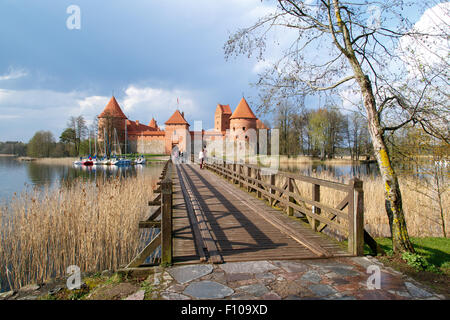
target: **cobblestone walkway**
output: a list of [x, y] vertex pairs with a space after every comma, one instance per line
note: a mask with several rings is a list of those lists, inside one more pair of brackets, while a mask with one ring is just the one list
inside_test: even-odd
[[[340, 299], [353, 300], [362, 299], [366, 300], [377, 299], [446, 299], [443, 295], [435, 294], [420, 284], [393, 269], [382, 266], [376, 259], [367, 257], [341, 258], [321, 260], [283, 261], [262, 261], [227, 263], [219, 265], [194, 265], [169, 268], [150, 276], [158, 287], [154, 294], [153, 298], [174, 300], [189, 299], [256, 299], [269, 300], [292, 299]], [[377, 268], [369, 266], [379, 266], [380, 274], [379, 289], [370, 289], [368, 283], [376, 286], [376, 282], [368, 279]]]
[[[388, 267], [384, 267], [377, 259], [369, 257], [322, 259], [290, 261], [267, 261], [233, 262], [215, 265], [201, 264], [165, 268], [154, 267], [148, 276], [141, 279], [146, 287], [132, 281], [127, 281], [101, 287], [86, 296], [86, 299], [141, 300], [147, 299], [156, 300], [192, 300], [201, 299], [250, 300], [317, 299], [366, 300], [402, 300], [407, 299], [430, 300], [446, 299], [445, 296], [437, 294], [414, 280]], [[1, 293], [0, 300], [35, 300], [48, 294], [52, 295], [65, 287], [60, 285], [53, 288], [49, 283], [42, 285], [28, 285], [16, 291]], [[370, 285], [378, 285], [373, 281], [374, 271], [379, 271], [379, 289], [371, 289]]]

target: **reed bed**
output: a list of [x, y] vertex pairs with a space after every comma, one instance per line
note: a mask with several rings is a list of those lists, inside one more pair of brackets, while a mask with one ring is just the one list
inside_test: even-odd
[[[409, 235], [415, 237], [442, 237], [443, 235], [439, 201], [433, 186], [421, 179], [410, 176], [399, 177], [400, 188], [402, 193], [403, 206]], [[374, 177], [366, 176], [360, 179], [363, 179], [364, 199], [364, 214], [365, 228], [373, 237], [390, 237], [391, 235], [387, 216], [384, 205], [385, 204], [383, 183], [381, 177]], [[335, 207], [344, 199], [345, 195], [343, 192], [329, 188], [321, 187], [321, 202], [331, 206]], [[444, 211], [443, 213], [447, 230], [447, 237], [449, 237], [448, 227], [450, 224], [450, 217], [449, 213], [450, 203], [450, 191], [447, 183], [447, 187], [441, 195], [441, 205]], [[327, 172], [312, 173], [312, 176], [317, 178], [344, 183], [348, 183], [349, 177], [338, 178]], [[310, 183], [303, 182], [296, 180], [297, 186], [301, 194], [311, 199], [312, 195], [312, 188]], [[282, 186], [283, 181], [278, 181], [277, 185]]]
[[66, 275], [67, 266], [77, 265], [85, 272], [95, 272], [107, 269], [115, 269], [131, 261], [142, 244], [138, 224], [148, 211], [148, 201], [156, 184], [156, 178], [144, 174], [136, 177], [124, 179], [116, 178], [94, 184], [79, 179], [59, 189], [31, 190], [25, 191], [11, 200], [9, 204], [0, 207], [0, 275], [5, 286], [5, 277], [14, 289], [33, 282], [39, 282]]

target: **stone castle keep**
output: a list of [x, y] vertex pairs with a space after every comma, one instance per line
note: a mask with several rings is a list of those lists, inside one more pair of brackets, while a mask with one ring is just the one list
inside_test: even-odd
[[190, 124], [184, 119], [184, 113], [177, 110], [172, 115], [165, 123], [165, 129], [161, 130], [153, 117], [147, 126], [139, 122], [139, 120], [129, 120], [122, 111], [114, 96], [113, 96], [108, 103], [101, 114], [98, 117], [98, 139], [102, 145], [106, 138], [112, 150], [113, 141], [118, 140], [121, 146], [121, 150], [123, 153], [126, 141], [127, 153], [154, 154], [170, 154], [175, 147], [182, 152], [193, 150], [194, 143], [199, 143], [204, 146], [208, 146], [212, 145], [216, 142], [223, 142], [228, 133], [228, 138], [234, 140], [250, 140], [246, 134], [249, 129], [259, 130], [268, 128], [255, 115], [243, 97], [232, 114], [230, 105], [224, 105], [218, 104], [216, 108], [214, 122], [215, 120], [214, 130], [208, 131], [203, 130], [200, 132], [190, 131]]

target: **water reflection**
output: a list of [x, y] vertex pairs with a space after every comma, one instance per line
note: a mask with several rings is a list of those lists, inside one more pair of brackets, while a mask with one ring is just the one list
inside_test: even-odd
[[374, 177], [379, 175], [379, 170], [377, 165], [375, 162], [355, 164], [356, 163], [340, 164], [328, 164], [320, 162], [314, 162], [310, 163], [280, 163], [280, 170], [285, 171], [298, 173], [304, 175], [310, 175], [314, 173], [319, 173], [325, 172], [332, 175], [336, 177], [356, 177], [361, 178], [367, 176], [372, 176]]
[[19, 193], [29, 187], [37, 188], [48, 187], [52, 188], [61, 186], [64, 182], [65, 186], [75, 179], [80, 178], [86, 181], [90, 181], [94, 182], [101, 181], [105, 181], [112, 178], [128, 178], [143, 174], [158, 177], [162, 169], [163, 163], [149, 163], [145, 165], [122, 166], [120, 167], [112, 165], [108, 166], [84, 166], [68, 164], [46, 164], [35, 161], [31, 162], [22, 162], [12, 158], [6, 158], [0, 157], [0, 203], [4, 200], [8, 201], [15, 193]]

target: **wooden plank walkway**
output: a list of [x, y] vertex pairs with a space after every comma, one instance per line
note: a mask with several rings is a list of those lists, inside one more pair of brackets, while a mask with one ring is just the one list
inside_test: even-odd
[[[299, 259], [305, 259], [318, 258], [326, 256], [348, 256], [349, 254], [336, 243], [323, 235], [315, 232], [303, 224], [295, 221], [251, 195], [206, 169], [200, 170], [197, 164], [179, 164], [174, 171], [174, 192], [173, 231], [173, 255], [175, 264], [188, 263], [200, 263], [201, 256], [205, 256], [211, 260], [210, 246], [195, 237], [210, 235], [223, 262], [260, 260]], [[194, 212], [197, 212], [197, 219], [204, 219], [204, 227], [199, 227]], [[192, 207], [192, 200], [197, 204], [197, 208]], [[190, 188], [190, 197], [187, 192]]]

